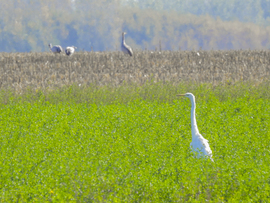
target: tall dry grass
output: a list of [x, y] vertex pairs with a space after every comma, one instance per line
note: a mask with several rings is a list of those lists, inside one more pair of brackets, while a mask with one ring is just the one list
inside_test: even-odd
[[125, 82], [132, 83], [143, 84], [150, 80], [157, 82], [164, 82], [169, 81], [173, 83], [177, 83], [185, 81], [193, 81], [197, 83], [210, 83], [214, 84], [227, 83], [233, 83], [239, 81], [251, 81], [258, 83], [270, 79], [270, 51], [252, 51], [248, 50], [230, 51], [203, 51], [198, 51], [141, 51], [135, 52], [134, 57], [125, 56], [120, 52], [83, 52], [75, 53], [71, 58], [64, 55], [55, 55], [51, 53], [0, 53], [0, 89], [12, 89], [18, 92], [22, 92], [27, 89], [52, 89], [72, 84], [85, 85], [93, 84], [100, 85], [109, 85], [118, 86]]

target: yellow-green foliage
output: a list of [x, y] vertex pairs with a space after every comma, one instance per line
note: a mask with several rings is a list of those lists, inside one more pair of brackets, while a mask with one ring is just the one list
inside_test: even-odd
[[116, 50], [120, 50], [120, 40], [122, 31], [127, 31], [127, 43], [136, 49], [149, 49], [153, 50], [161, 46], [165, 50], [175, 50], [180, 48], [185, 50], [200, 49], [208, 50], [215, 49], [268, 49], [270, 45], [268, 38], [270, 34], [269, 19], [269, 2], [266, 0], [254, 1], [222, 0], [213, 2], [209, 2], [202, 0], [172, 0], [168, 1], [162, 0], [135, 1], [119, 0], [93, 0], [85, 1], [57, 0], [56, 4], [54, 0], [32, 1], [20, 0], [14, 1], [0, 0], [0, 11], [1, 18], [0, 37], [0, 51], [10, 52], [43, 51], [49, 51], [48, 43], [59, 44], [65, 47], [73, 45], [77, 46], [81, 50], [94, 51]]
[[[270, 115], [269, 84], [256, 85], [240, 83], [226, 86], [197, 85], [181, 84], [177, 86], [168, 84], [153, 83], [142, 86], [133, 86], [123, 85], [117, 88], [107, 87], [80, 89], [73, 87], [44, 94], [29, 92], [24, 95], [9, 96], [5, 104], [1, 104], [0, 119], [1, 160], [0, 165], [1, 176], [0, 201], [5, 202], [67, 202], [71, 201], [84, 202], [203, 202], [264, 202], [268, 201], [270, 193], [269, 181], [270, 177], [269, 167]], [[213, 153], [214, 163], [209, 160], [195, 158], [190, 151], [189, 145], [191, 141], [190, 118], [190, 100], [177, 98], [175, 94], [191, 91], [196, 96], [197, 106], [197, 121], [200, 132], [209, 142]]]

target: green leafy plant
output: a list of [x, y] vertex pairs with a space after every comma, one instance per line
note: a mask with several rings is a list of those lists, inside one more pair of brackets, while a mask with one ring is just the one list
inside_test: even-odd
[[[125, 85], [118, 88], [103, 87], [99, 88], [90, 87], [83, 90], [71, 87], [48, 93], [39, 93], [31, 92], [26, 95], [14, 95], [13, 99], [1, 104], [0, 119], [0, 163], [1, 179], [0, 200], [4, 202], [20, 201], [25, 202], [63, 201], [96, 202], [185, 202], [202, 202], [207, 200], [212, 202], [267, 201], [269, 197], [269, 133], [270, 107], [269, 96], [265, 93], [267, 86], [257, 86], [242, 83], [231, 87], [212, 87], [206, 84], [198, 85], [174, 85], [158, 83], [150, 83], [142, 87]], [[188, 100], [178, 99], [175, 94], [191, 91], [197, 98], [197, 121], [200, 132], [209, 142], [213, 153], [214, 163], [207, 159], [196, 159], [189, 148], [191, 140], [190, 117], [190, 104]]]

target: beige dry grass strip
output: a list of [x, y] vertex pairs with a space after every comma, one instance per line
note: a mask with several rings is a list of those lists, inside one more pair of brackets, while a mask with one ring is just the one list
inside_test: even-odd
[[1, 88], [7, 88], [11, 87], [19, 92], [29, 87], [40, 88], [51, 88], [78, 83], [82, 85], [94, 83], [100, 85], [111, 85], [116, 86], [120, 85], [124, 82], [131, 83], [138, 83], [143, 84], [149, 80], [160, 81], [169, 81], [174, 83], [184, 81], [193, 81], [199, 83], [211, 83], [216, 84], [221, 83], [243, 81], [262, 81], [269, 80], [270, 76], [270, 52], [261, 50], [257, 51], [244, 50], [240, 51], [200, 51], [161, 51], [140, 51], [135, 53], [134, 57], [129, 58], [118, 52], [104, 52], [100, 53], [92, 52], [77, 52], [72, 58], [68, 58], [63, 55], [54, 55], [50, 53], [0, 53], [0, 80]]

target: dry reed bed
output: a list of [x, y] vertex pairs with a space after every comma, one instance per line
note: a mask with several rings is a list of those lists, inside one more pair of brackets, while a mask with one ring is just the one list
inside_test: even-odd
[[157, 82], [162, 81], [169, 81], [177, 83], [182, 81], [207, 82], [215, 84], [220, 83], [242, 81], [251, 81], [260, 82], [270, 79], [270, 51], [264, 51], [203, 51], [162, 51], [161, 52], [139, 51], [135, 53], [134, 57], [125, 56], [120, 52], [79, 52], [70, 57], [63, 55], [55, 55], [51, 53], [0, 53], [0, 89], [11, 88], [19, 92], [29, 88], [40, 89], [51, 89], [75, 83], [79, 85], [88, 85], [92, 83], [99, 85], [105, 85], [109, 84], [117, 86], [123, 83], [124, 81], [128, 83], [132, 82], [142, 84], [149, 80]]

